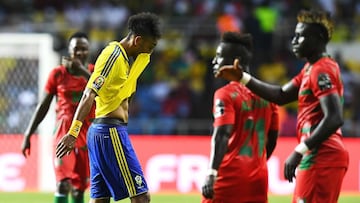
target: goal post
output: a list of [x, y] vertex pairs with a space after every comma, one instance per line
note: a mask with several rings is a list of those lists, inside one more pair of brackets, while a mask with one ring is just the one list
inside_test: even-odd
[[[59, 55], [53, 50], [54, 39], [50, 34], [44, 33], [35, 34], [31, 33], [0, 33], [0, 60], [7, 61], [14, 61], [16, 65], [9, 65], [4, 73], [3, 77], [4, 83], [9, 83], [6, 92], [11, 92], [11, 88], [20, 93], [26, 91], [34, 94], [37, 98], [34, 102], [39, 102], [43, 95], [40, 95], [45, 85], [48, 75], [52, 68], [56, 66], [59, 62]], [[55, 124], [54, 100], [47, 115], [39, 126], [37, 131], [39, 136], [38, 143], [38, 158], [39, 162], [38, 169], [38, 189], [42, 191], [53, 191], [55, 187], [55, 180], [52, 162], [53, 131]], [[22, 134], [30, 120], [31, 115], [30, 112], [27, 114], [20, 114], [19, 119], [13, 118], [14, 122], [20, 120], [18, 125], [13, 124], [17, 128], [12, 128], [6, 133], [17, 134]], [[8, 106], [19, 101], [12, 101], [12, 98], [17, 98], [20, 100], [19, 96], [9, 97], [3, 95], [7, 100]], [[32, 114], [34, 111], [34, 105], [32, 105]], [[5, 113], [11, 117], [11, 112]], [[19, 106], [18, 109], [23, 107]], [[22, 111], [21, 109], [17, 112]], [[12, 85], [15, 87], [10, 87]]]

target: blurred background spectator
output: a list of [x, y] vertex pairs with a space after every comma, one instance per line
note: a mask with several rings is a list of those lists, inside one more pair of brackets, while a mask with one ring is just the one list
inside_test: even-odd
[[[291, 52], [290, 44], [296, 20], [296, 14], [301, 9], [325, 9], [333, 15], [336, 21], [336, 26], [332, 43], [359, 42], [360, 2], [356, 0], [272, 0], [244, 0], [240, 1], [226, 0], [155, 0], [151, 1], [139, 0], [101, 0], [1, 0], [0, 5], [0, 32], [41, 33], [50, 33], [55, 39], [54, 49], [60, 54], [66, 53], [66, 40], [74, 31], [82, 30], [88, 33], [91, 40], [91, 61], [95, 61], [99, 52], [109, 41], [121, 39], [126, 33], [126, 23], [128, 16], [138, 12], [147, 11], [156, 13], [163, 18], [164, 36], [156, 49], [149, 66], [139, 80], [138, 89], [130, 110], [129, 132], [133, 134], [177, 134], [210, 135], [212, 127], [212, 116], [211, 112], [213, 91], [224, 83], [213, 78], [211, 61], [215, 53], [215, 46], [222, 32], [229, 30], [251, 33], [254, 37], [254, 59], [252, 63], [252, 74], [271, 83], [283, 84], [300, 71], [304, 62], [296, 59]], [[0, 100], [0, 133], [23, 133], [22, 125], [28, 122], [19, 122], [19, 118], [28, 120], [27, 112], [31, 112], [37, 102], [37, 85], [23, 87], [13, 81], [25, 74], [35, 75], [31, 79], [37, 81], [36, 72], [30, 72], [19, 62], [9, 61], [0, 58], [2, 69], [0, 76], [0, 90], [2, 94]], [[341, 65], [345, 87], [345, 119], [344, 132], [345, 136], [360, 136], [359, 124], [360, 114], [360, 98], [357, 94], [360, 90], [358, 75], [360, 58], [356, 63], [349, 64], [339, 51], [335, 57]], [[296, 110], [296, 102], [281, 108], [281, 136], [295, 136]], [[26, 98], [27, 102], [17, 103], [19, 97]], [[21, 104], [21, 108], [13, 108]]]

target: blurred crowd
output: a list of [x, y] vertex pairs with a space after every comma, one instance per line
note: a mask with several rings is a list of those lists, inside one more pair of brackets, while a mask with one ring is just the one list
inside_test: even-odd
[[[211, 61], [215, 53], [215, 47], [222, 32], [231, 30], [251, 33], [254, 38], [254, 55], [251, 70], [252, 74], [271, 83], [284, 84], [302, 68], [304, 62], [295, 58], [291, 51], [290, 44], [296, 22], [296, 14], [301, 9], [321, 9], [329, 11], [337, 22], [331, 43], [359, 42], [360, 2], [356, 0], [229, 0], [128, 0], [3, 0], [0, 3], [0, 32], [51, 33], [55, 39], [54, 49], [62, 55], [67, 53], [67, 38], [74, 32], [80, 30], [88, 32], [91, 43], [91, 61], [94, 62], [99, 52], [109, 41], [121, 39], [126, 33], [126, 23], [129, 16], [142, 11], [149, 11], [161, 15], [164, 35], [154, 53], [150, 64], [139, 80], [138, 90], [132, 102], [129, 125], [129, 132], [133, 134], [187, 134], [210, 135], [212, 127], [212, 97], [215, 89], [225, 84], [225, 81], [215, 80], [213, 77]], [[337, 52], [335, 56], [341, 65], [345, 87], [345, 121], [344, 130], [345, 136], [360, 136], [360, 130], [356, 129], [359, 123], [360, 115], [359, 99], [355, 95], [360, 91], [358, 79], [360, 59], [351, 62], [344, 60], [341, 52]], [[281, 108], [281, 136], [295, 136], [296, 110], [296, 102]], [[8, 112], [7, 123], [12, 112]], [[32, 106], [37, 104], [33, 101]]]

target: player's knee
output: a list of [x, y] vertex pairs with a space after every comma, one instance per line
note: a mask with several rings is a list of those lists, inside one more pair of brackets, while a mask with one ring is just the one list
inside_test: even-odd
[[58, 193], [67, 195], [70, 192], [71, 188], [71, 184], [69, 180], [67, 179], [63, 179], [65, 180], [60, 180], [62, 181], [58, 182], [57, 187], [57, 191]]
[[78, 189], [73, 189], [71, 193], [72, 197], [75, 199], [83, 199], [84, 197], [84, 191], [82, 191]]

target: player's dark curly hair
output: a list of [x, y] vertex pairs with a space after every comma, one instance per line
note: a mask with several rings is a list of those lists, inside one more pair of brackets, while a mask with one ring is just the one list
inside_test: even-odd
[[69, 42], [74, 38], [84, 38], [88, 40], [89, 40], [88, 35], [86, 33], [79, 31], [74, 33], [70, 36], [69, 41]]
[[334, 28], [334, 22], [332, 18], [331, 17], [329, 12], [322, 11], [308, 10], [301, 10], [298, 14], [297, 19], [299, 23], [315, 24], [319, 25], [321, 29], [320, 33], [324, 39], [326, 43], [331, 39]]
[[160, 24], [160, 20], [158, 16], [152, 13], [147, 12], [143, 12], [138, 14], [137, 14], [130, 17], [128, 21], [128, 28], [131, 34], [133, 34], [143, 36], [147, 36], [157, 38], [157, 39], [161, 37]]
[[229, 43], [236, 46], [236, 45], [240, 45], [237, 50], [236, 53], [234, 51], [234, 57], [240, 57], [240, 64], [243, 65], [249, 65], [252, 57], [253, 42], [252, 41], [252, 35], [247, 33], [246, 34], [242, 34], [237, 32], [226, 32], [222, 35], [221, 42], [225, 43]]

